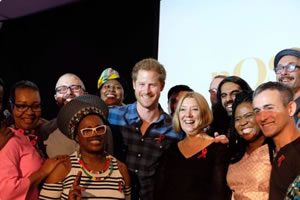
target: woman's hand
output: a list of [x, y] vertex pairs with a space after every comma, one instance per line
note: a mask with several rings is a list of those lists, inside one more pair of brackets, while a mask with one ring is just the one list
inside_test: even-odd
[[214, 141], [216, 143], [220, 143], [225, 144], [229, 143], [229, 140], [226, 135], [219, 135], [219, 133], [217, 132], [215, 132], [214, 135], [215, 136]]
[[81, 200], [82, 198], [81, 191], [83, 191], [86, 189], [80, 186], [80, 180], [82, 173], [83, 172], [79, 171], [75, 179], [71, 189], [70, 189], [69, 193], [68, 200]]
[[61, 156], [59, 156], [45, 160], [43, 164], [40, 169], [32, 174], [28, 177], [33, 187], [37, 186], [40, 182], [48, 176], [50, 175], [50, 174], [60, 163], [65, 161], [65, 160], [69, 159], [69, 156], [65, 155]]
[[45, 161], [40, 169], [41, 170], [39, 170], [42, 175], [42, 176], [47, 177], [60, 163], [65, 161], [65, 160], [69, 159], [69, 156], [65, 155], [59, 155], [61, 156], [57, 156], [53, 158], [50, 158], [46, 160]]

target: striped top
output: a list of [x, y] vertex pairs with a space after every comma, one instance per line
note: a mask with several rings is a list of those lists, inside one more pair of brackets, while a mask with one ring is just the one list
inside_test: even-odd
[[70, 190], [79, 171], [83, 172], [80, 181], [80, 186], [84, 187], [86, 190], [82, 192], [82, 199], [118, 199], [130, 199], [131, 191], [130, 187], [125, 189], [125, 182], [123, 177], [120, 172], [118, 167], [117, 160], [112, 156], [113, 168], [112, 175], [108, 176], [110, 170], [106, 170], [105, 172], [92, 176], [100, 177], [102, 180], [93, 180], [86, 176], [80, 167], [78, 155], [76, 151], [70, 155], [72, 167], [70, 171], [66, 177], [60, 182], [52, 184], [44, 183], [44, 184], [40, 193], [39, 199], [45, 200], [54, 199], [68, 199], [69, 190]]

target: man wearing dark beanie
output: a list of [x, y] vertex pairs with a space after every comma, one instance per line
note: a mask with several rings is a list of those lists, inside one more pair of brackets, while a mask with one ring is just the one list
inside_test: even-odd
[[300, 130], [300, 68], [300, 48], [291, 48], [289, 49], [284, 49], [277, 53], [274, 60], [274, 70], [276, 74], [276, 79], [277, 81], [286, 85], [293, 89], [294, 93], [294, 101], [295, 101], [297, 105], [297, 109], [295, 113], [294, 117], [298, 130]]

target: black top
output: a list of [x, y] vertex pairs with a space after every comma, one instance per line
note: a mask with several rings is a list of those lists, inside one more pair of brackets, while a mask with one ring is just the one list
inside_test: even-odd
[[228, 165], [228, 153], [226, 144], [213, 143], [190, 158], [185, 158], [178, 148], [177, 144], [173, 144], [165, 153], [161, 161], [156, 175], [155, 190], [154, 196], [156, 200], [210, 200], [222, 200], [231, 199], [231, 195], [226, 183], [226, 176]]
[[270, 182], [270, 194], [269, 199], [272, 200], [283, 200], [286, 194], [288, 187], [293, 181], [300, 173], [300, 137], [294, 141], [286, 145], [282, 148], [280, 150], [277, 154], [272, 164], [272, 168]]

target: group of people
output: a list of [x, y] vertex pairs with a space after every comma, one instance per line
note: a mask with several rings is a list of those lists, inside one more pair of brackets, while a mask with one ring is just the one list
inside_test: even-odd
[[[144, 59], [136, 63], [131, 72], [136, 102], [127, 105], [123, 104], [124, 94], [124, 83], [118, 72], [111, 68], [104, 69], [97, 83], [98, 91], [96, 95], [88, 94], [83, 83], [77, 75], [69, 73], [62, 75], [57, 81], [54, 97], [60, 109], [56, 119], [48, 120], [41, 119], [41, 101], [38, 87], [32, 81], [19, 81], [11, 88], [9, 96], [9, 109], [12, 117], [2, 117], [0, 132], [0, 199], [67, 199], [71, 200], [86, 199], [122, 199], [145, 200], [192, 199], [221, 200], [232, 199], [271, 200], [294, 199], [299, 198], [300, 152], [299, 112], [300, 106], [300, 50], [295, 48], [281, 50], [275, 57], [274, 65], [277, 81], [263, 83], [253, 91], [246, 81], [239, 77], [221, 75], [214, 77], [210, 85], [211, 107], [203, 96], [185, 85], [176, 85], [168, 91], [169, 114], [163, 111], [159, 103], [160, 95], [165, 86], [166, 72], [162, 64], [151, 58]], [[4, 82], [0, 81], [0, 100], [3, 99]]]

